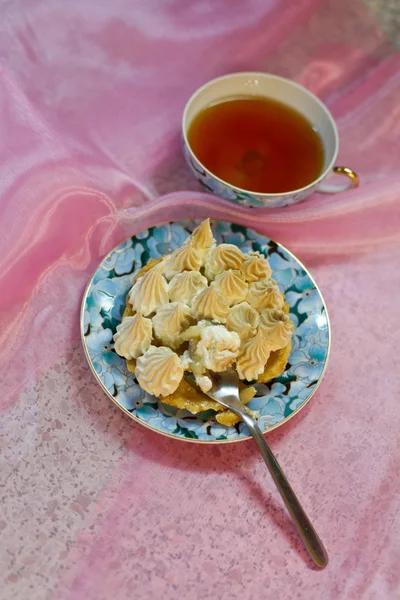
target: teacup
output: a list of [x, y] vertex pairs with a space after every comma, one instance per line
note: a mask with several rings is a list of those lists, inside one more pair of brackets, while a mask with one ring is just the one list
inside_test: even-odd
[[[348, 168], [334, 165], [338, 153], [339, 141], [337, 128], [332, 116], [326, 106], [313, 94], [300, 85], [290, 80], [270, 74], [246, 72], [223, 76], [206, 83], [193, 94], [187, 103], [184, 111], [182, 124], [183, 148], [186, 160], [194, 176], [208, 191], [231, 201], [247, 206], [275, 208], [291, 205], [303, 200], [315, 191], [326, 193], [341, 192], [359, 186], [359, 179], [355, 172]], [[324, 147], [324, 162], [322, 171], [317, 178], [304, 187], [281, 193], [259, 193], [239, 188], [217, 177], [200, 162], [190, 146], [187, 133], [192, 122], [200, 112], [209, 106], [233, 98], [242, 97], [266, 97], [285, 104], [301, 113], [318, 131]], [[343, 183], [328, 182], [333, 175], [343, 175], [347, 180]]]

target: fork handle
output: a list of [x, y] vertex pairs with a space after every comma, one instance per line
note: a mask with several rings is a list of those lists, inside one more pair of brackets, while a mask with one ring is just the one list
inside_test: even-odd
[[329, 559], [323, 544], [296, 496], [267, 442], [258, 426], [252, 418], [244, 412], [240, 416], [246, 424], [260, 451], [284, 502], [292, 518], [299, 533], [310, 556], [318, 567], [323, 568], [327, 566]]

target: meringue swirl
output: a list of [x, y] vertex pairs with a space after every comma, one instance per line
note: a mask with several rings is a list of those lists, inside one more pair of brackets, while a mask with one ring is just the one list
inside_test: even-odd
[[198, 271], [184, 271], [184, 272], [176, 274], [171, 280], [169, 284], [169, 297], [172, 302], [179, 301], [191, 306], [192, 300], [195, 295], [202, 290], [208, 287], [208, 280]]
[[252, 252], [247, 255], [243, 262], [242, 272], [246, 280], [250, 283], [254, 282], [260, 279], [270, 278], [272, 272], [268, 262], [264, 255], [259, 252]]
[[205, 274], [208, 279], [212, 280], [219, 274], [228, 269], [241, 270], [244, 257], [240, 249], [236, 245], [223, 243], [211, 250], [205, 266]]
[[229, 304], [232, 305], [240, 303], [245, 299], [248, 289], [248, 285], [244, 280], [242, 274], [237, 270], [228, 270], [216, 276], [216, 277], [212, 284], [214, 286], [220, 291], [223, 296], [229, 300]]
[[164, 266], [164, 262], [159, 262], [142, 277], [138, 279], [129, 292], [129, 301], [133, 308], [137, 312], [142, 312], [145, 317], [156, 311], [159, 307], [168, 302], [168, 285], [162, 273]]
[[164, 275], [169, 280], [173, 278], [173, 276], [184, 271], [198, 271], [202, 265], [201, 252], [194, 248], [190, 240], [187, 244], [182, 246], [173, 252], [164, 263]]
[[229, 303], [219, 291], [214, 286], [210, 286], [197, 294], [193, 299], [192, 303], [192, 307], [198, 320], [207, 319], [221, 322], [225, 322], [229, 309]]
[[267, 343], [271, 351], [279, 350], [287, 345], [293, 333], [294, 325], [287, 314], [285, 314], [282, 310], [276, 309], [267, 309], [261, 313], [259, 329], [265, 337]]
[[198, 227], [194, 229], [191, 235], [186, 243], [190, 242], [195, 249], [200, 251], [208, 249], [215, 245], [215, 241], [210, 225], [210, 219], [206, 218]]
[[162, 343], [174, 349], [178, 348], [181, 344], [181, 336], [182, 332], [195, 322], [192, 311], [190, 308], [181, 302], [172, 302], [161, 307], [157, 310], [156, 314], [153, 318], [153, 325], [155, 334]]
[[113, 338], [115, 342], [115, 350], [117, 354], [124, 357], [129, 360], [138, 358], [140, 355], [145, 353], [151, 344], [152, 338], [152, 323], [150, 319], [144, 318], [141, 312], [133, 316], [125, 317], [118, 326]]
[[261, 329], [259, 329], [254, 337], [249, 338], [243, 345], [237, 361], [237, 370], [240, 378], [249, 381], [256, 380], [263, 371], [269, 357], [271, 349]]
[[137, 359], [135, 375], [140, 385], [145, 391], [158, 397], [168, 395], [174, 392], [177, 388], [183, 376], [183, 368], [180, 357], [168, 347], [160, 346], [161, 347], [150, 346], [144, 355]]
[[259, 311], [269, 308], [276, 308], [281, 309], [284, 303], [284, 298], [275, 282], [270, 279], [264, 279], [253, 282], [249, 285], [249, 289], [246, 298], [246, 300], [251, 306]]
[[242, 302], [231, 309], [226, 321], [226, 325], [228, 329], [237, 332], [242, 342], [248, 338], [255, 335], [258, 327], [260, 318], [258, 312], [246, 302]]

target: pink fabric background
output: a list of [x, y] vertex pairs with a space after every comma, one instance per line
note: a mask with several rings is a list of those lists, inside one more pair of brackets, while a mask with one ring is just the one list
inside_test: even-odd
[[[361, 2], [301, 0], [295, 3], [275, 0], [167, 2], [21, 0], [1, 3], [0, 36], [0, 155], [0, 269], [1, 475], [4, 491], [0, 518], [2, 574], [1, 598], [44, 600], [227, 598], [383, 600], [400, 597], [399, 485], [400, 481], [399, 329], [400, 245], [400, 61]], [[312, 402], [293, 421], [267, 436], [328, 549], [331, 564], [323, 573], [313, 569], [252, 442], [219, 447], [189, 445], [152, 434], [117, 412], [94, 382], [80, 350], [78, 320], [80, 300], [88, 278], [103, 255], [126, 236], [167, 219], [191, 216], [224, 218], [255, 227], [288, 246], [310, 267], [328, 303], [333, 331], [332, 355], [326, 378]], [[246, 69], [267, 71], [294, 78], [323, 98], [337, 120], [341, 141], [339, 161], [360, 173], [361, 188], [335, 197], [316, 196], [290, 209], [249, 211], [201, 193], [185, 168], [179, 146], [180, 118], [187, 97], [204, 81], [223, 73]]]

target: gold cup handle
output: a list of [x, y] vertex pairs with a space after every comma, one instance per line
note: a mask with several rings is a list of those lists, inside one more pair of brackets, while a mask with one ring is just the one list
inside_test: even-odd
[[321, 182], [317, 190], [322, 193], [332, 194], [349, 190], [349, 189], [359, 187], [359, 177], [354, 171], [347, 167], [340, 166], [336, 166], [332, 169], [331, 176], [335, 175], [339, 175], [346, 176], [347, 181], [341, 184], [329, 183], [330, 175], [328, 175], [328, 179]]

